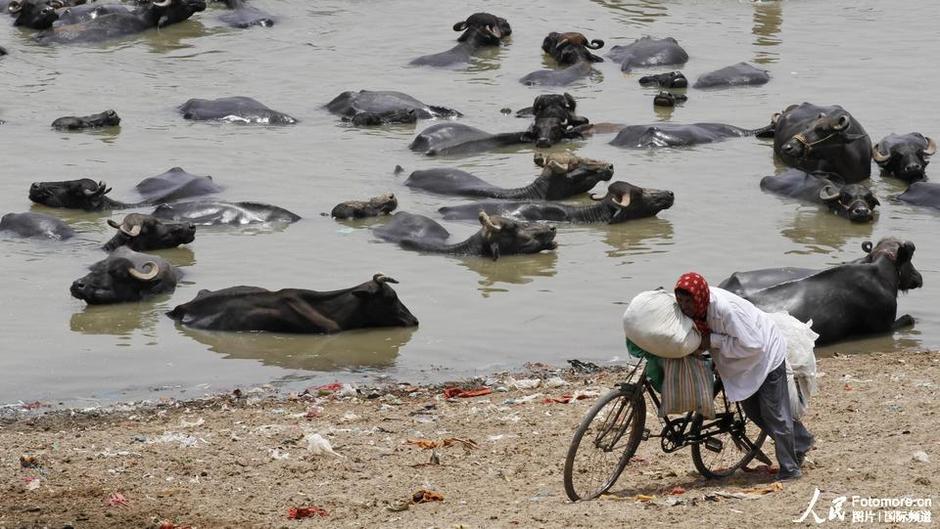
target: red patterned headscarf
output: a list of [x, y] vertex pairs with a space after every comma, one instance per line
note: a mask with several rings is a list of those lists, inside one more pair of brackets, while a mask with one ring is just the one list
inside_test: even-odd
[[701, 333], [706, 334], [711, 332], [706, 322], [707, 310], [710, 299], [710, 293], [708, 284], [704, 277], [697, 273], [690, 272], [682, 275], [678, 280], [674, 289], [676, 291], [684, 291], [692, 296], [694, 305], [695, 313], [692, 318], [696, 326]]

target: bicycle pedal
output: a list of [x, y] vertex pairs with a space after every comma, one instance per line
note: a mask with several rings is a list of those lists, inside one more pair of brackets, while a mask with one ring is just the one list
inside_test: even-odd
[[720, 453], [723, 448], [723, 444], [720, 439], [713, 438], [709, 438], [704, 441], [704, 447], [708, 450], [716, 453]]
[[644, 441], [649, 440], [651, 433], [651, 432], [648, 428], [644, 428], [644, 429], [641, 436], [641, 440]]

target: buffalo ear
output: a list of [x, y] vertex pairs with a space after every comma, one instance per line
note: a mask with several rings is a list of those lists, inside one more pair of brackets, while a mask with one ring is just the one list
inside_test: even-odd
[[871, 200], [870, 203], [872, 207], [875, 206], [880, 206], [881, 204], [879, 200], [875, 196], [871, 196]]
[[573, 97], [569, 93], [565, 92], [564, 97], [567, 103], [569, 111], [574, 112], [576, 107], [576, 102]]
[[824, 202], [830, 202], [838, 199], [840, 195], [840, 190], [831, 184], [827, 184], [821, 188], [818, 195], [820, 199]]
[[912, 260], [913, 254], [915, 250], [915, 246], [913, 242], [907, 241], [901, 244], [897, 251], [896, 262], [898, 265], [903, 264]]

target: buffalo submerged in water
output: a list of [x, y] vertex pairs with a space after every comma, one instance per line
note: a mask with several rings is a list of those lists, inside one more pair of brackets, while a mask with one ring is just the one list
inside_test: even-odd
[[146, 3], [132, 10], [122, 9], [97, 15], [73, 24], [55, 24], [50, 28], [38, 34], [35, 38], [42, 43], [89, 43], [105, 41], [138, 33], [152, 29], [158, 29], [187, 20], [195, 13], [204, 11], [206, 7], [205, 0], [159, 0]]
[[360, 90], [359, 92], [349, 91], [342, 93], [325, 105], [326, 110], [334, 114], [341, 116], [343, 120], [358, 126], [378, 125], [390, 123], [412, 123], [419, 119], [444, 118], [455, 118], [463, 115], [458, 111], [447, 107], [426, 104], [409, 95], [394, 91], [378, 91]]
[[419, 57], [411, 61], [410, 65], [440, 67], [446, 67], [468, 62], [474, 53], [482, 48], [499, 46], [504, 38], [508, 37], [512, 32], [509, 23], [504, 19], [488, 13], [481, 12], [469, 16], [466, 20], [454, 24], [453, 30], [463, 32], [458, 38], [458, 44], [451, 49], [440, 53]]
[[89, 304], [106, 304], [137, 301], [159, 294], [172, 292], [175, 288], [180, 276], [176, 268], [160, 257], [136, 252], [124, 247], [119, 247], [103, 260], [92, 265], [87, 275], [73, 282], [70, 289], [72, 296], [85, 301]]
[[596, 50], [604, 46], [604, 42], [599, 39], [588, 40], [583, 34], [575, 32], [562, 33], [552, 32], [543, 40], [542, 50], [551, 57], [560, 68], [553, 70], [542, 70], [533, 72], [523, 77], [520, 82], [526, 85], [564, 86], [590, 74], [593, 64], [604, 60], [587, 50]]

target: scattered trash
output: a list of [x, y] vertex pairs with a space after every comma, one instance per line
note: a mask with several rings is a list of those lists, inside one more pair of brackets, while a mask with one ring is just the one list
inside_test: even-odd
[[704, 499], [711, 501], [718, 501], [718, 498], [743, 499], [746, 500], [759, 499], [767, 494], [783, 490], [783, 485], [779, 482], [775, 482], [768, 485], [751, 487], [743, 489], [731, 490], [718, 490], [705, 495]]
[[542, 393], [536, 393], [523, 397], [515, 398], [503, 400], [503, 404], [508, 405], [518, 404], [522, 404], [532, 402], [536, 399], [542, 395]]
[[929, 463], [929, 457], [927, 453], [923, 451], [917, 451], [913, 453], [912, 460], [923, 463]]
[[307, 449], [315, 455], [327, 454], [342, 458], [344, 457], [333, 450], [331, 445], [328, 440], [327, 440], [318, 433], [314, 433], [308, 434], [304, 437], [307, 443]]
[[464, 389], [457, 387], [449, 387], [444, 389], [443, 396], [448, 399], [453, 398], [469, 398], [487, 395], [492, 393], [492, 389], [487, 387], [482, 387], [471, 389]]
[[192, 529], [191, 525], [177, 525], [167, 520], [163, 520], [157, 529]]
[[352, 412], [346, 412], [339, 421], [341, 423], [347, 423], [354, 422], [360, 419], [361, 417]]
[[307, 507], [291, 507], [288, 511], [288, 519], [294, 520], [295, 519], [300, 519], [314, 517], [326, 517], [330, 514], [325, 509], [315, 506], [311, 506]]
[[206, 421], [201, 417], [195, 421], [191, 422], [186, 420], [185, 418], [180, 418], [180, 427], [185, 428], [194, 427], [203, 425]]
[[541, 384], [541, 380], [536, 378], [525, 379], [521, 379], [517, 380], [511, 377], [508, 377], [507, 384], [511, 387], [524, 390], [529, 389], [535, 389]]
[[675, 486], [670, 490], [669, 495], [681, 495], [687, 493], [686, 489], [681, 486]]
[[554, 376], [549, 378], [544, 381], [545, 386], [551, 388], [555, 388], [569, 385], [571, 384], [558, 376]]
[[38, 468], [41, 466], [37, 457], [30, 455], [21, 455], [19, 459], [21, 468]]
[[166, 432], [158, 437], [145, 439], [145, 444], [162, 444], [178, 442], [181, 447], [194, 447], [201, 443], [208, 444], [208, 442], [203, 439], [179, 432]]
[[38, 401], [34, 401], [32, 402], [23, 402], [19, 405], [25, 410], [35, 410], [44, 407], [49, 407], [49, 405]]
[[394, 512], [401, 512], [405, 511], [409, 509], [412, 502], [403, 500], [397, 500], [385, 506], [387, 511]]
[[436, 450], [432, 449], [432, 452], [429, 460], [429, 464], [432, 465], [441, 465], [439, 456]]
[[284, 460], [289, 459], [289, 453], [284, 452], [277, 448], [273, 448], [268, 450], [270, 457], [274, 460]]
[[437, 501], [442, 502], [444, 501], [444, 496], [440, 493], [424, 489], [421, 489], [414, 493], [412, 497], [412, 502], [417, 504], [418, 503], [425, 503]]
[[41, 479], [37, 477], [27, 477], [23, 478], [26, 485], [26, 489], [31, 491], [39, 489], [41, 485]]
[[114, 492], [105, 500], [105, 504], [109, 506], [128, 505], [128, 501], [126, 497], [122, 494], [118, 492]]
[[569, 359], [568, 362], [576, 372], [589, 373], [593, 373], [601, 370], [600, 366], [596, 364], [589, 362], [585, 362], [575, 359]]
[[578, 390], [571, 394], [565, 394], [560, 397], [549, 397], [542, 400], [542, 403], [549, 404], [553, 403], [566, 404], [574, 401], [598, 397], [600, 392], [589, 390]]
[[455, 444], [461, 444], [467, 449], [475, 449], [479, 447], [477, 443], [471, 439], [464, 439], [453, 437], [439, 440], [425, 439], [407, 439], [404, 443], [414, 445], [426, 450], [442, 447], [449, 447]]

